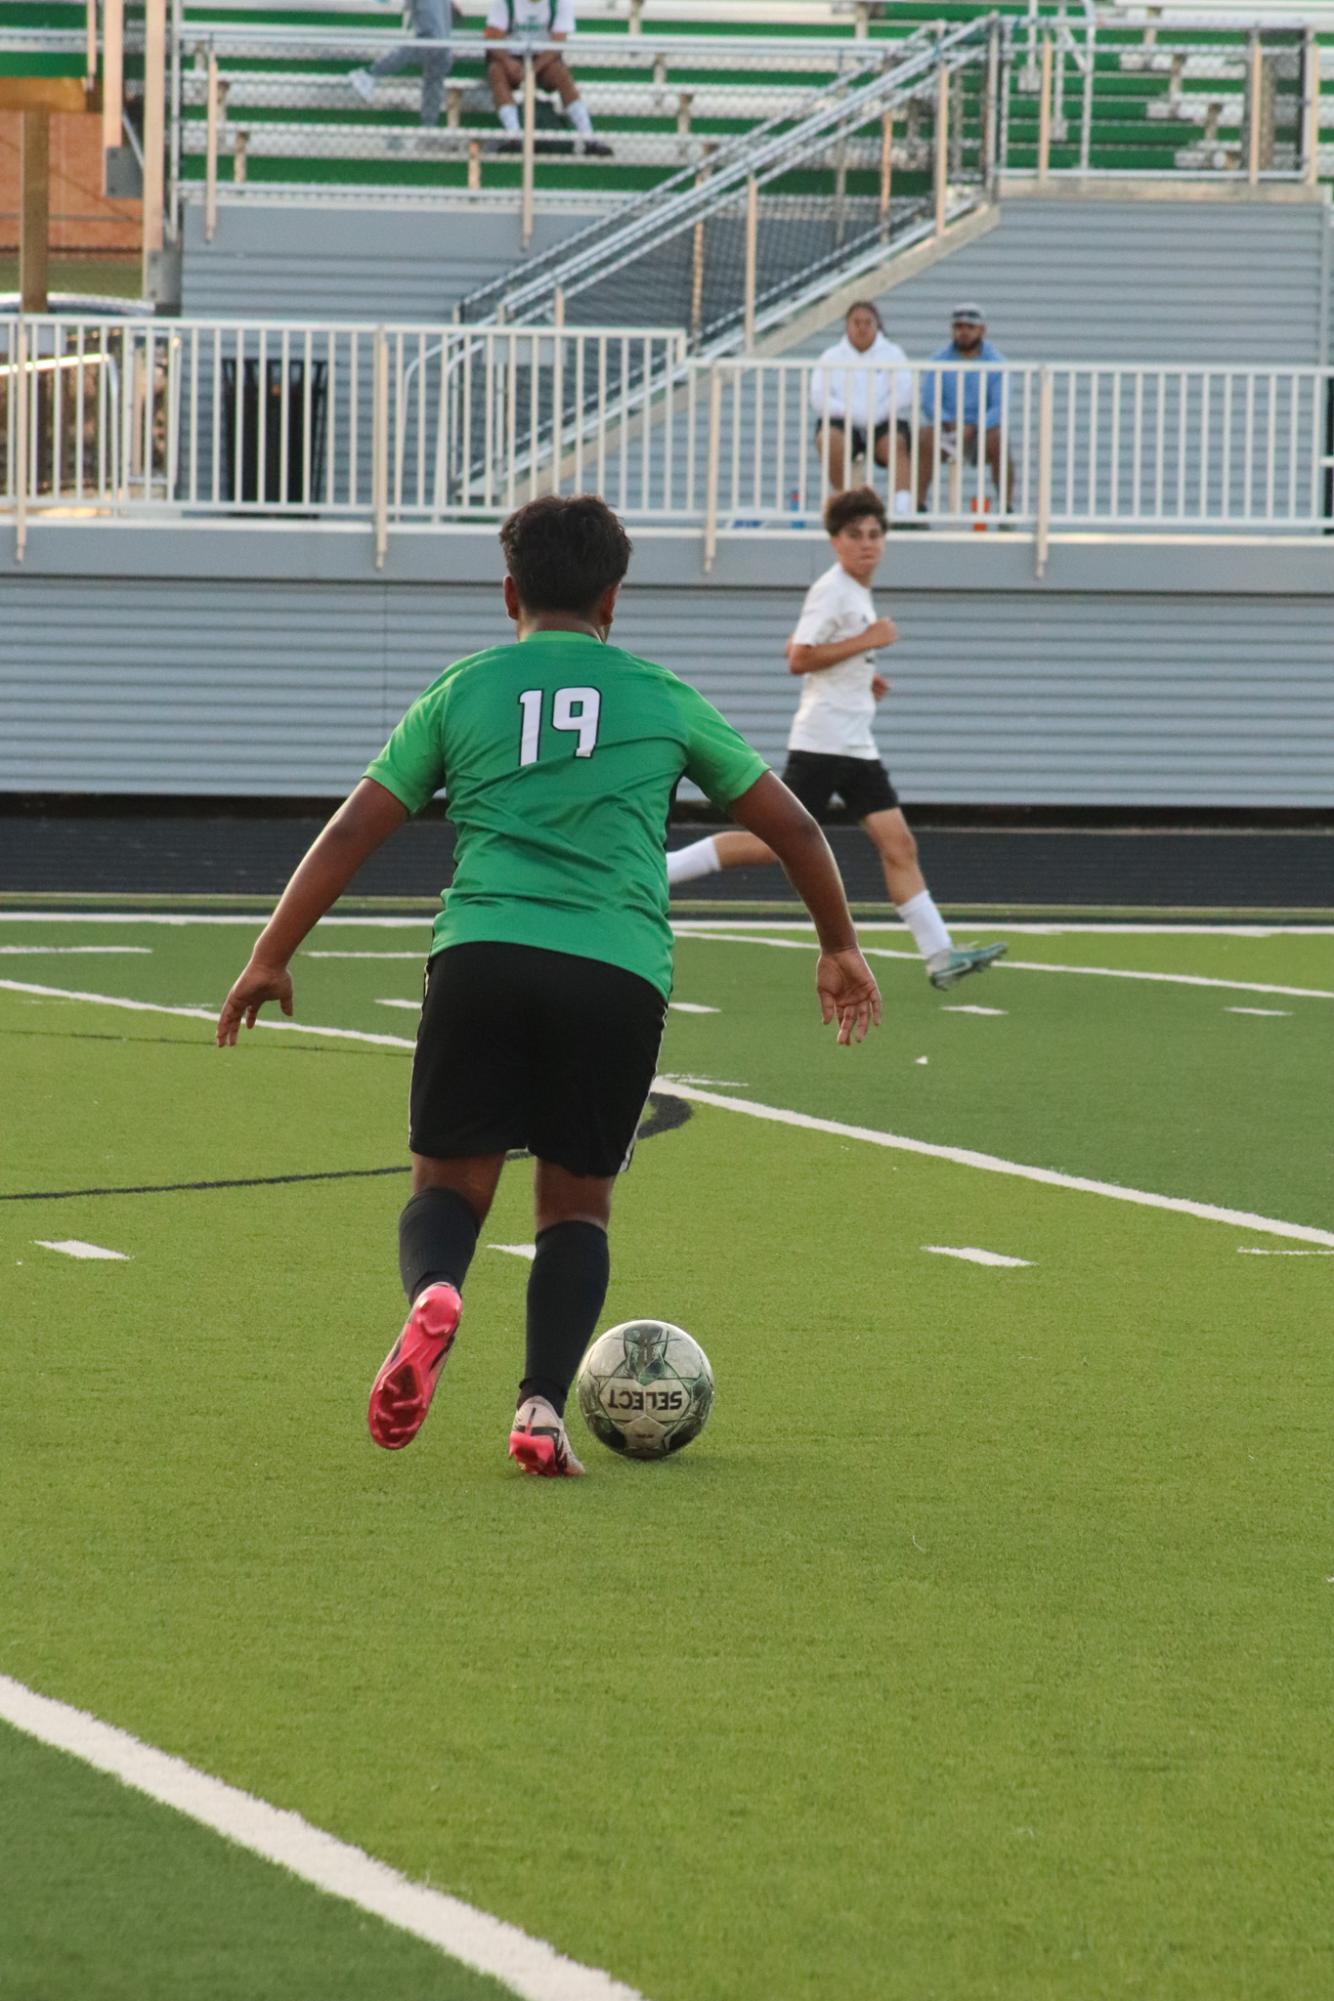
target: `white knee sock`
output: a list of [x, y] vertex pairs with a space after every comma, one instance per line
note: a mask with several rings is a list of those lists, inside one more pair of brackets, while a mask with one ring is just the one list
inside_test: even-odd
[[951, 936], [928, 890], [925, 889], [897, 907], [898, 914], [911, 931], [920, 953], [930, 969], [947, 958], [952, 949]]
[[578, 133], [585, 137], [592, 137], [593, 129], [589, 113], [581, 98], [575, 98], [565, 109], [565, 115]]
[[714, 837], [707, 837], [667, 855], [667, 875], [669, 884], [685, 882], [717, 871], [721, 866]]
[[515, 136], [520, 134], [520, 123], [518, 109], [513, 103], [499, 105], [498, 110], [498, 115], [501, 126], [508, 133]]

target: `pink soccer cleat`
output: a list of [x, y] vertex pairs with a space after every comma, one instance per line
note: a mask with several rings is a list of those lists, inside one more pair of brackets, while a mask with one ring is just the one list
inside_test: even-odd
[[463, 1307], [459, 1293], [451, 1284], [439, 1283], [426, 1287], [413, 1305], [401, 1333], [377, 1374], [369, 1400], [368, 1423], [373, 1442], [387, 1450], [399, 1450], [411, 1442], [424, 1422], [441, 1373], [452, 1347]]
[[526, 1400], [517, 1411], [509, 1440], [509, 1456], [517, 1462], [525, 1472], [543, 1477], [581, 1477], [586, 1469], [572, 1452], [563, 1422], [549, 1402], [543, 1398], [533, 1397]]

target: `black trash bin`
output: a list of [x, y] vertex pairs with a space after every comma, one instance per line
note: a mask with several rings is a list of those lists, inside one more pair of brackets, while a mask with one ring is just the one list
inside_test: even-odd
[[[228, 501], [312, 504], [318, 500], [322, 486], [325, 439], [327, 364], [324, 360], [311, 361], [308, 395], [305, 361], [266, 360], [262, 392], [258, 358], [242, 362], [239, 481], [237, 462], [237, 361], [225, 358], [222, 362], [224, 498]], [[263, 489], [260, 493], [260, 449], [261, 421], [263, 425]], [[307, 401], [309, 405], [309, 462], [307, 470]], [[284, 483], [283, 445], [286, 434], [286, 479]]]

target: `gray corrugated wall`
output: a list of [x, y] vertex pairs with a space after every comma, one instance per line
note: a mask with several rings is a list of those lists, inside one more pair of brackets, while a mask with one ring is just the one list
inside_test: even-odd
[[[912, 358], [925, 358], [949, 339], [949, 311], [958, 302], [977, 300], [987, 314], [989, 336], [1009, 357], [1034, 361], [1151, 361], [1194, 364], [1315, 365], [1321, 360], [1321, 238], [1328, 212], [1323, 204], [1024, 199], [1003, 202], [999, 227], [880, 298], [887, 329]], [[818, 352], [842, 331], [836, 324], [796, 346], [794, 353]]]
[[[194, 317], [444, 322], [461, 296], [517, 265], [521, 258], [518, 215], [476, 207], [460, 210], [360, 208], [338, 206], [221, 206], [214, 242], [204, 242], [202, 208], [192, 203], [185, 207], [181, 310]], [[583, 213], [542, 216], [537, 220], [532, 252], [539, 253], [589, 220]]]
[[[884, 594], [904, 634], [888, 665], [895, 692], [880, 716], [879, 739], [907, 801], [1056, 804], [1327, 806], [1334, 802], [1334, 598], [1288, 598], [911, 592]], [[447, 661], [505, 635], [495, 588], [64, 580], [8, 579], [0, 651], [0, 791], [309, 796], [338, 794], [354, 781], [402, 710]], [[777, 763], [796, 694], [781, 653], [795, 613], [792, 591], [719, 588], [697, 591], [642, 586], [628, 595], [616, 635], [624, 646], [661, 659], [702, 688]]]

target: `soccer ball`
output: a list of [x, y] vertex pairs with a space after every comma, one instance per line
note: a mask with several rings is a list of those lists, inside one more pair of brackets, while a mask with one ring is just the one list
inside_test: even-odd
[[697, 1342], [681, 1328], [660, 1320], [644, 1319], [622, 1323], [600, 1336], [585, 1354], [575, 1385], [581, 1414], [593, 1435], [614, 1451], [639, 1459], [660, 1458], [680, 1450], [698, 1435], [707, 1420], [714, 1398], [714, 1378], [708, 1358]]

